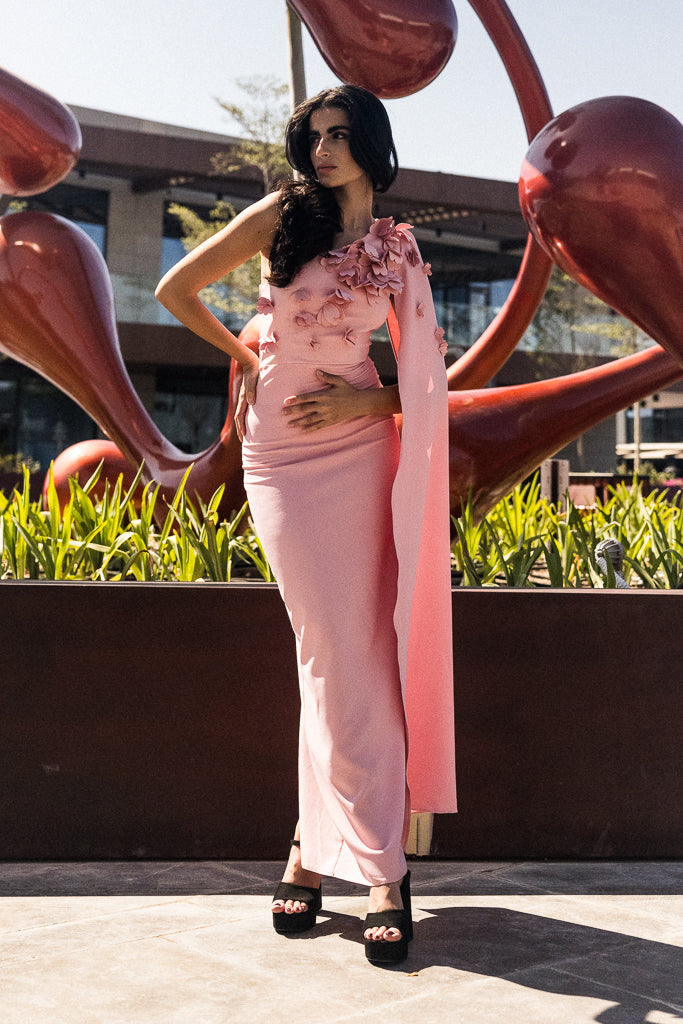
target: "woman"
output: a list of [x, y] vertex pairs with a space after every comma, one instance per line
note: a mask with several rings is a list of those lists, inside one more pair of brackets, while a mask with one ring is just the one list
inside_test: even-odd
[[[398, 172], [396, 154], [386, 111], [372, 94], [351, 85], [322, 92], [295, 109], [286, 132], [286, 154], [300, 177], [242, 212], [224, 229], [189, 254], [163, 278], [156, 292], [161, 302], [189, 328], [239, 361], [244, 375], [234, 423], [243, 446], [245, 484], [255, 525], [278, 581], [296, 636], [301, 698], [299, 753], [299, 819], [284, 876], [272, 902], [274, 928], [283, 934], [312, 928], [321, 905], [321, 875], [336, 876], [371, 886], [364, 932], [366, 955], [375, 964], [403, 960], [411, 937], [409, 880], [404, 853], [411, 810], [455, 811], [452, 703], [446, 389], [443, 332], [437, 327], [427, 273], [408, 226], [372, 218], [373, 191], [386, 191]], [[197, 293], [259, 251], [262, 259], [259, 356], [241, 344], [202, 304]], [[402, 335], [397, 354], [399, 384], [383, 388], [368, 354], [371, 331], [385, 323], [392, 302]], [[393, 414], [404, 418], [400, 445]]]

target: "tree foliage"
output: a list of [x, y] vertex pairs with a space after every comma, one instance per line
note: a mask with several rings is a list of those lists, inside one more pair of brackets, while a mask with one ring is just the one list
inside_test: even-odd
[[216, 154], [211, 161], [217, 174], [231, 173], [243, 167], [256, 167], [262, 178], [264, 196], [271, 190], [277, 179], [289, 175], [289, 166], [285, 158], [283, 144], [284, 132], [290, 112], [287, 100], [288, 86], [273, 76], [258, 76], [248, 79], [237, 79], [235, 84], [247, 97], [249, 102], [244, 106], [218, 99], [219, 104], [230, 116], [240, 129], [241, 141], [233, 152]]
[[[206, 304], [245, 321], [252, 316], [257, 299], [261, 272], [259, 254], [201, 291], [201, 298]], [[189, 252], [226, 226], [236, 215], [236, 210], [232, 205], [224, 201], [218, 201], [210, 211], [206, 220], [195, 210], [177, 203], [169, 204], [169, 213], [178, 218], [181, 226], [183, 247]]]
[[[571, 355], [575, 369], [586, 368], [594, 363], [595, 355], [617, 357], [646, 348], [651, 342], [647, 335], [555, 266], [545, 295], [526, 338], [542, 371], [550, 376], [563, 372], [561, 355]], [[608, 344], [600, 344], [603, 338]]]
[[[269, 192], [278, 179], [288, 174], [289, 168], [284, 155], [283, 139], [290, 108], [284, 98], [289, 87], [272, 76], [258, 76], [250, 79], [238, 79], [235, 83], [249, 101], [244, 105], [217, 100], [239, 127], [243, 138], [229, 151], [216, 154], [212, 159], [214, 174], [224, 176], [243, 168], [257, 168], [261, 179], [263, 196]], [[261, 274], [259, 254], [202, 291], [202, 299], [216, 309], [246, 320], [254, 313]], [[195, 209], [176, 203], [169, 206], [169, 212], [180, 220], [183, 245], [188, 252], [226, 226], [236, 215], [237, 211], [230, 203], [219, 200], [205, 218]]]

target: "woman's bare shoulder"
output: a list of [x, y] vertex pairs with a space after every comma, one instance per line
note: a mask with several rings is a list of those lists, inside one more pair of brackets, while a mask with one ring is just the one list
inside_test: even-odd
[[279, 193], [271, 193], [260, 200], [241, 211], [228, 227], [232, 228], [231, 234], [238, 232], [248, 233], [252, 238], [258, 239], [258, 249], [262, 251], [269, 251], [276, 229], [279, 215], [278, 210], [278, 203]]
[[210, 239], [201, 246], [199, 250], [205, 249], [219, 261], [224, 260], [231, 270], [259, 252], [267, 255], [270, 251], [279, 216], [278, 211], [278, 193], [271, 193], [244, 209]]

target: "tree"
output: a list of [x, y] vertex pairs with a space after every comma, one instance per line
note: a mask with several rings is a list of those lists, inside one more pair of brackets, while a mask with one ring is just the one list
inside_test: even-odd
[[231, 173], [242, 167], [256, 167], [262, 176], [264, 195], [271, 190], [277, 179], [288, 176], [289, 166], [285, 158], [283, 144], [284, 132], [290, 114], [289, 103], [284, 99], [290, 88], [273, 76], [257, 76], [249, 79], [237, 79], [235, 85], [248, 96], [251, 102], [245, 106], [217, 100], [220, 106], [225, 110], [241, 129], [242, 139], [233, 152], [216, 154], [211, 161], [217, 174]]
[[[260, 256], [258, 254], [213, 284], [202, 290], [201, 297], [204, 302], [215, 309], [235, 316], [245, 322], [252, 316], [256, 305], [261, 274]], [[226, 226], [236, 215], [236, 210], [232, 205], [224, 201], [220, 201], [209, 211], [208, 218], [204, 219], [197, 211], [177, 203], [169, 204], [168, 212], [180, 221], [183, 247], [188, 252]]]
[[[597, 355], [616, 357], [643, 349], [650, 343], [650, 339], [640, 329], [617, 313], [558, 268], [554, 266], [546, 293], [525, 339], [543, 372], [550, 376], [566, 371], [566, 361], [557, 357], [561, 355], [572, 355], [573, 369], [578, 370], [593, 365]], [[601, 343], [604, 338], [608, 344]]]
[[[290, 110], [285, 98], [289, 87], [272, 76], [258, 76], [250, 79], [237, 79], [235, 85], [246, 94], [250, 102], [244, 106], [217, 100], [242, 130], [243, 137], [230, 151], [216, 154], [212, 159], [214, 174], [223, 176], [245, 167], [257, 168], [261, 177], [263, 195], [267, 194], [279, 180], [290, 172], [284, 153], [283, 137]], [[246, 320], [254, 313], [261, 273], [260, 258], [257, 254], [245, 264], [202, 291], [202, 299], [214, 308]], [[183, 245], [188, 252], [228, 224], [237, 214], [230, 202], [218, 201], [205, 218], [191, 208], [175, 203], [169, 206], [169, 212], [180, 220]]]

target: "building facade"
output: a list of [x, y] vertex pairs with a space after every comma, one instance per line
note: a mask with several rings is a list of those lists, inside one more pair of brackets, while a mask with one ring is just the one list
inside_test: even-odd
[[[83, 150], [75, 170], [57, 187], [20, 205], [65, 216], [86, 231], [105, 256], [113, 285], [122, 353], [137, 393], [168, 440], [187, 452], [201, 451], [217, 438], [227, 414], [229, 361], [226, 356], [184, 329], [154, 298], [154, 289], [162, 274], [184, 254], [181, 226], [172, 204], [187, 206], [205, 216], [220, 200], [239, 210], [263, 195], [259, 175], [249, 167], [222, 175], [214, 173], [212, 158], [238, 144], [234, 138], [74, 107], [83, 135]], [[403, 169], [389, 193], [378, 198], [376, 214], [412, 224], [425, 260], [431, 262], [433, 299], [449, 345], [448, 359], [453, 360], [478, 338], [504, 303], [521, 263], [527, 232], [517, 204], [517, 184]], [[69, 444], [100, 435], [96, 424], [66, 396], [30, 370], [7, 358], [0, 361], [0, 455], [18, 452], [39, 462], [43, 469]], [[568, 321], [549, 331], [547, 316], [532, 327], [492, 384], [514, 384], [584, 368], [610, 356], [600, 333], [579, 331]], [[633, 417], [625, 413], [598, 426], [558, 455], [569, 458], [572, 470], [610, 472], [630, 453]], [[683, 389], [674, 387], [645, 402], [640, 418], [642, 442], [663, 442], [670, 462], [683, 454]], [[372, 352], [385, 383], [393, 380], [393, 359], [387, 337], [379, 333]], [[237, 332], [250, 315], [243, 313], [218, 313]]]

